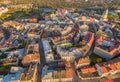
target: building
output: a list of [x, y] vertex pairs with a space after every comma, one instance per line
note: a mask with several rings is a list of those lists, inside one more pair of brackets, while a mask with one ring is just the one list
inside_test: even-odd
[[69, 48], [73, 46], [73, 44], [69, 42], [66, 42], [56, 45], [62, 48]]
[[56, 37], [53, 39], [54, 44], [55, 43], [63, 40], [67, 40], [73, 37], [76, 32], [78, 32], [78, 30], [74, 29], [70, 32], [70, 33], [64, 36]]
[[88, 67], [84, 67], [77, 70], [77, 71], [79, 78], [85, 79], [83, 78], [90, 79], [94, 79], [98, 77], [99, 77], [98, 73], [95, 67], [93, 66], [94, 67], [89, 66]]
[[73, 71], [69, 62], [67, 62], [66, 65], [65, 69], [57, 68], [56, 69], [56, 70], [51, 69], [47, 69], [50, 67], [47, 67], [47, 66], [43, 68], [42, 73], [42, 82], [61, 82], [59, 81], [64, 82], [74, 82], [73, 73]]
[[95, 46], [94, 53], [95, 53], [104, 58], [107, 60], [109, 60], [114, 57], [118, 55], [120, 52], [119, 53], [120, 47], [120, 42], [116, 41], [117, 40], [113, 40], [109, 37], [103, 36], [97, 36], [97, 40]]
[[0, 44], [2, 44], [5, 40], [4, 32], [3, 31], [1, 26], [0, 29]]
[[103, 13], [102, 18], [101, 20], [105, 22], [109, 21], [108, 20], [108, 9]]
[[8, 8], [4, 7], [0, 7], [0, 15], [2, 15], [2, 14], [7, 12], [8, 10]]
[[11, 67], [10, 73], [9, 74], [5, 76], [1, 82], [20, 82], [20, 77], [23, 70], [23, 68], [19, 67]]
[[3, 23], [2, 26], [6, 28], [10, 28], [11, 27], [16, 29], [17, 30], [24, 30], [25, 26], [24, 28], [25, 25], [22, 23], [15, 21], [7, 21]]
[[[84, 24], [80, 25], [79, 26], [80, 30], [82, 33], [83, 34], [88, 31], [88, 27], [89, 29], [88, 25]], [[82, 23], [84, 22], [79, 22]]]
[[19, 62], [19, 59], [16, 57], [9, 57], [11, 58], [7, 58], [4, 62], [4, 64], [13, 65], [17, 66]]
[[9, 52], [7, 55], [7, 58], [16, 57], [18, 57], [18, 59], [22, 59], [24, 55], [24, 49], [25, 48], [21, 49]]
[[72, 31], [72, 27], [65, 27], [61, 33], [62, 36], [64, 36], [68, 34]]
[[31, 24], [29, 29], [27, 33], [27, 36], [31, 38], [39, 38], [40, 36], [40, 31], [39, 24], [35, 23], [33, 24]]
[[39, 50], [39, 45], [37, 44], [31, 44], [29, 45], [28, 46], [27, 51], [25, 55], [22, 60], [23, 65], [28, 65], [32, 63], [40, 63], [40, 59]]
[[29, 68], [23, 70], [23, 71], [20, 77], [20, 82], [37, 82], [38, 76], [38, 69], [36, 68], [38, 68], [37, 64], [33, 65], [30, 65]]
[[110, 74], [113, 75], [120, 72], [120, 57], [119, 57], [117, 58], [116, 58], [107, 62], [99, 63], [95, 65], [97, 69], [99, 75], [102, 76], [106, 76]]
[[0, 29], [0, 38], [4, 36], [4, 34], [1, 28]]
[[18, 47], [19, 45], [20, 44], [15, 44], [14, 42], [16, 39], [15, 35], [14, 37], [10, 37], [9, 39], [5, 40], [6, 41], [2, 44], [0, 44], [0, 50], [3, 51], [7, 50], [11, 48]]
[[92, 45], [94, 41], [94, 33], [88, 32], [87, 32], [83, 39], [83, 41], [85, 41], [86, 42], [88, 46], [92, 46]]
[[71, 48], [71, 50], [67, 50], [60, 47], [57, 47], [57, 51], [63, 60], [67, 61], [71, 61], [72, 62], [77, 58], [81, 57], [81, 55], [82, 55], [80, 50], [78, 49], [80, 48]]
[[77, 62], [76, 60], [75, 65], [76, 69], [87, 66], [90, 64], [90, 58], [88, 57], [84, 57], [86, 58], [80, 58]]
[[35, 16], [33, 16], [29, 18], [29, 22], [32, 23], [37, 23], [37, 17]]
[[48, 40], [44, 40], [42, 41], [43, 45], [43, 48], [46, 61], [47, 62], [55, 61], [54, 60], [54, 55], [53, 55], [51, 47]]

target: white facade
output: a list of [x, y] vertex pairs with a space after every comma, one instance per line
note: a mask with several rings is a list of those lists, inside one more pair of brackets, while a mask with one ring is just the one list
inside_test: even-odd
[[51, 47], [48, 41], [49, 40], [43, 40], [42, 43], [43, 43], [44, 53], [46, 60], [46, 62], [54, 61], [54, 58]]

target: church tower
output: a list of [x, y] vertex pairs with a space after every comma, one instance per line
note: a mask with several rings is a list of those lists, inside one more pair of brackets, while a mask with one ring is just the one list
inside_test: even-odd
[[103, 14], [101, 20], [102, 21], [107, 22], [108, 20], [108, 8]]

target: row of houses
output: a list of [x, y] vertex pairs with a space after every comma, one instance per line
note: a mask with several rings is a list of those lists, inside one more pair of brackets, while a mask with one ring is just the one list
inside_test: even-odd
[[77, 71], [79, 78], [86, 79], [92, 79], [106, 77], [109, 75], [112, 75], [110, 76], [114, 75], [118, 73], [120, 73], [120, 65], [119, 67], [120, 63], [120, 57], [116, 58], [112, 60], [110, 60], [106, 62], [98, 63], [93, 66], [89, 66], [91, 61], [89, 57], [83, 57], [85, 58], [80, 58], [78, 62], [77, 60], [75, 63], [75, 67], [77, 70]]
[[25, 54], [25, 55], [22, 60], [23, 65], [28, 65], [32, 63], [40, 63], [40, 59], [39, 50], [39, 45], [37, 44], [30, 44], [29, 46], [28, 44], [27, 51]]
[[[61, 82], [59, 81], [64, 82], [75, 82], [75, 80], [73, 76], [73, 72], [70, 62], [66, 62], [65, 65], [65, 67], [56, 67], [56, 69], [49, 69], [48, 65], [47, 67], [46, 65], [42, 70], [42, 80], [41, 78], [42, 82]], [[64, 64], [63, 62], [62, 64]]]
[[119, 53], [120, 47], [120, 42], [115, 40], [113, 40], [109, 37], [105, 36], [98, 36], [97, 39], [95, 47], [94, 52], [95, 53], [104, 58], [107, 60], [111, 60], [109, 59], [113, 58], [119, 54], [120, 52]]

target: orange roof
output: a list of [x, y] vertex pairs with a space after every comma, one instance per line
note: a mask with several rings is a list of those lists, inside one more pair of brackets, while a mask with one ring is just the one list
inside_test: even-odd
[[79, 59], [78, 64], [89, 63], [90, 61], [89, 57], [87, 57]]
[[66, 68], [66, 78], [72, 78], [73, 76], [73, 72], [72, 68], [68, 68], [67, 70]]
[[114, 64], [116, 68], [120, 70], [120, 62]]
[[106, 67], [102, 66], [101, 69], [104, 73], [107, 73], [108, 71]]
[[116, 69], [115, 65], [113, 64], [109, 65], [108, 65], [110, 69], [115, 71]]
[[82, 73], [91, 73], [96, 72], [96, 71], [95, 67], [86, 67], [88, 68], [83, 68], [81, 69]]
[[110, 80], [106, 80], [105, 82], [114, 82], [111, 78]]
[[95, 21], [95, 18], [90, 18], [90, 21], [93, 22]]
[[116, 54], [119, 49], [120, 51], [120, 44], [119, 43], [116, 45], [115, 46], [113, 49], [112, 48], [110, 52], [113, 56], [114, 55]]
[[71, 63], [70, 62], [66, 62], [66, 67], [71, 67]]
[[111, 55], [115, 55], [118, 50], [115, 48], [111, 51], [110, 52]]
[[87, 41], [88, 46], [89, 45], [93, 45], [92, 44], [94, 40], [94, 33], [88, 32], [87, 33], [83, 39], [83, 40]]
[[103, 41], [103, 40], [102, 36], [97, 36], [97, 42], [99, 42]]
[[95, 67], [91, 67], [87, 70], [89, 70], [89, 72], [96, 72], [96, 71]]
[[92, 44], [94, 40], [94, 33], [92, 33], [92, 35], [89, 41], [88, 42], [89, 45], [93, 45]]
[[69, 39], [72, 37], [74, 33], [72, 31], [71, 33], [65, 36], [56, 37], [54, 40], [56, 42], [64, 40], [68, 40]]
[[35, 53], [36, 54], [31, 54], [24, 56], [23, 60], [22, 61], [23, 64], [26, 63], [37, 61], [39, 61], [40, 57], [39, 54]]
[[81, 71], [83, 73], [88, 73], [89, 72], [87, 68], [82, 68]]

